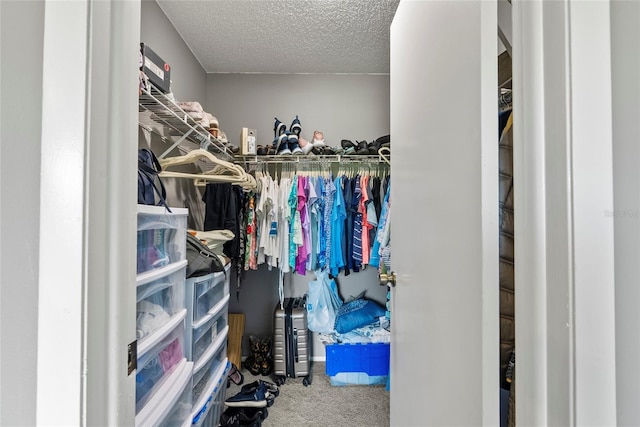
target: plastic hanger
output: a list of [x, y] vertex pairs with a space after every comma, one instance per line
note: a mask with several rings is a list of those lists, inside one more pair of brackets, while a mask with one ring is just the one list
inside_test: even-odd
[[381, 159], [390, 166], [391, 165], [390, 160], [391, 159], [384, 154], [386, 154], [390, 155], [391, 153], [390, 149], [387, 147], [381, 147], [378, 151], [378, 153]]
[[[197, 149], [191, 151], [185, 155], [165, 158], [159, 160], [163, 170], [159, 175], [161, 177], [168, 177], [194, 179], [197, 186], [204, 185], [208, 182], [216, 182], [221, 183], [226, 182], [242, 186], [247, 191], [257, 188], [257, 184], [254, 178], [248, 174], [239, 166], [220, 159], [210, 152], [203, 149]], [[167, 168], [180, 165], [194, 164], [201, 160], [208, 160], [216, 166], [212, 169], [199, 174], [191, 173], [168, 171]]]

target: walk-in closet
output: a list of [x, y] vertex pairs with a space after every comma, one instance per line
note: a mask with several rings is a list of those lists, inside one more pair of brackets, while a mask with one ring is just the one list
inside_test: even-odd
[[[204, 426], [226, 424], [277, 426], [570, 425], [637, 425], [640, 418], [638, 369], [638, 234], [640, 74], [640, 4], [620, 1], [474, 1], [366, 0], [225, 1], [120, 0], [32, 1], [0, 1], [0, 405], [0, 425]], [[344, 306], [376, 308], [362, 328], [343, 329]], [[321, 323], [309, 303], [318, 289], [337, 309], [335, 318]], [[366, 343], [333, 342], [328, 325], [344, 336], [375, 324]], [[343, 189], [321, 216], [326, 187]], [[136, 177], [143, 191], [155, 200], [136, 203]], [[242, 212], [230, 221], [215, 210]], [[334, 235], [346, 223], [359, 232]]]

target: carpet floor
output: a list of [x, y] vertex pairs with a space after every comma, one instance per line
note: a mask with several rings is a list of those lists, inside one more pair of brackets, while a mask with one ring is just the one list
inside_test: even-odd
[[[370, 386], [352, 385], [338, 387], [330, 385], [330, 378], [325, 373], [325, 362], [314, 362], [312, 366], [312, 384], [305, 388], [302, 378], [287, 378], [286, 383], [280, 387], [280, 393], [272, 406], [268, 408], [268, 418], [261, 424], [265, 427], [330, 427], [337, 426], [364, 427], [384, 427], [389, 426], [389, 393], [384, 386], [374, 385]], [[275, 383], [274, 377], [255, 377], [243, 367], [244, 384], [260, 379]], [[226, 390], [226, 396], [231, 397], [240, 391], [241, 386], [231, 383], [231, 387]]]

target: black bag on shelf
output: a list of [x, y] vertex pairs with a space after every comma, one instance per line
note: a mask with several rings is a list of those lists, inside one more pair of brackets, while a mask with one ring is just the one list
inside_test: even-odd
[[219, 257], [197, 238], [187, 232], [186, 249], [187, 247], [186, 253], [187, 263], [186, 278], [204, 276], [216, 272], [224, 271], [224, 267], [223, 263]]
[[[159, 199], [158, 206], [165, 206], [170, 213], [171, 211], [166, 202], [166, 191], [164, 185], [158, 175], [162, 170], [160, 163], [152, 151], [143, 147], [138, 152], [138, 203], [148, 205], [156, 205], [155, 194], [157, 194]], [[160, 191], [155, 184], [156, 178], [160, 187]]]

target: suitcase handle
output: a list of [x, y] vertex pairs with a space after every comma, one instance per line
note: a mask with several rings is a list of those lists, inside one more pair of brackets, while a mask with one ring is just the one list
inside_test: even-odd
[[293, 328], [293, 338], [294, 354], [294, 358], [296, 363], [300, 362], [299, 361], [298, 344], [298, 333], [297, 328]]

